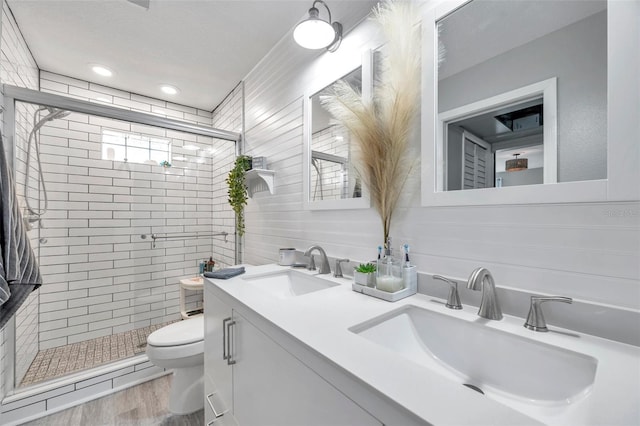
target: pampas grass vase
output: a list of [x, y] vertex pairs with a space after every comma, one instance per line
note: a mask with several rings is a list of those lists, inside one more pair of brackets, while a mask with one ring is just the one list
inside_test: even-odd
[[373, 17], [388, 40], [381, 54], [380, 72], [371, 100], [362, 99], [361, 94], [344, 81], [337, 82], [329, 94], [321, 98], [321, 102], [332, 115], [351, 132], [356, 143], [354, 164], [368, 188], [373, 205], [380, 216], [383, 227], [383, 242], [387, 245], [393, 214], [404, 186], [417, 161], [410, 148], [410, 138], [414, 120], [419, 110], [420, 92], [420, 39], [419, 14], [412, 2], [388, 1], [379, 5], [373, 12]]

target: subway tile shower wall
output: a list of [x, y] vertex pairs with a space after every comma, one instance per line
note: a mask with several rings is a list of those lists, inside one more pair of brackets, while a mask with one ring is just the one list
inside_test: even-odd
[[[45, 283], [40, 290], [40, 350], [172, 320], [179, 317], [179, 278], [196, 275], [198, 261], [213, 254], [220, 264], [234, 264], [233, 215], [227, 205], [224, 179], [234, 158], [235, 148], [231, 142], [179, 132], [75, 113], [49, 122], [40, 131], [41, 157], [50, 209], [43, 217], [39, 237], [47, 240], [40, 248], [40, 263]], [[42, 91], [211, 126], [212, 113], [137, 95], [47, 72], [41, 70], [40, 81]], [[105, 159], [102, 145], [105, 131], [170, 141], [172, 167]], [[159, 233], [211, 233], [225, 230], [231, 234], [227, 243], [217, 238], [158, 241], [153, 249], [150, 239], [140, 239], [140, 234]], [[188, 292], [188, 308], [193, 308], [203, 300], [200, 292]], [[182, 147], [193, 145], [197, 150]]]
[[[223, 229], [229, 232], [229, 245], [214, 245], [213, 249], [215, 257], [223, 259], [235, 259], [235, 216], [228, 203], [228, 188], [225, 180], [234, 164], [235, 158], [235, 146], [228, 144], [220, 144], [214, 148], [222, 150], [213, 171], [213, 184], [210, 190], [214, 199], [213, 212], [213, 229]], [[244, 85], [240, 83], [223, 101], [213, 112], [212, 127], [240, 133], [244, 133], [244, 115], [243, 111]]]

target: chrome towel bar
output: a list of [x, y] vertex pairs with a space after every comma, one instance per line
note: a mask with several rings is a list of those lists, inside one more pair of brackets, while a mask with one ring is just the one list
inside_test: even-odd
[[195, 238], [212, 237], [220, 236], [224, 236], [224, 242], [227, 243], [228, 232], [223, 232], [204, 234], [193, 233], [189, 234], [185, 234], [181, 233], [161, 235], [153, 233], [151, 234], [141, 234], [139, 238], [143, 239], [152, 238], [152, 248], [156, 248], [156, 240], [163, 239], [172, 239], [183, 240]]

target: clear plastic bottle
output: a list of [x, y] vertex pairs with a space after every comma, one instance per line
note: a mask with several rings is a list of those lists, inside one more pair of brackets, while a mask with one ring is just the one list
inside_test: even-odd
[[404, 283], [402, 271], [402, 260], [394, 257], [391, 248], [391, 239], [389, 238], [386, 245], [385, 252], [385, 256], [377, 260], [376, 283], [376, 288], [379, 290], [389, 292], [396, 292], [404, 288]]

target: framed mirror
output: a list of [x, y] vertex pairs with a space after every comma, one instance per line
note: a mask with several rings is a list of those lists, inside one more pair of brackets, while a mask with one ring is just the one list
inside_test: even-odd
[[[352, 162], [352, 144], [350, 132], [341, 124], [335, 121], [321, 103], [322, 97], [330, 90], [335, 82], [310, 97], [311, 129], [310, 141], [311, 149], [311, 164], [309, 201], [339, 200], [362, 197], [362, 186], [360, 178]], [[346, 82], [358, 92], [362, 93], [362, 67], [359, 67], [340, 79]]]
[[591, 2], [530, 0], [513, 2], [474, 0], [445, 2], [424, 13], [422, 136], [422, 197], [424, 205], [505, 204], [638, 199], [638, 166], [624, 157], [631, 151], [637, 154], [638, 129], [615, 112], [638, 113], [638, 96], [614, 96], [638, 87], [638, 80], [627, 68], [629, 63], [638, 70], [638, 24], [630, 17], [639, 12], [635, 2], [595, 0]]
[[371, 55], [368, 51], [355, 63], [348, 64], [333, 72], [334, 78], [330, 80], [322, 79], [305, 94], [304, 103], [305, 114], [304, 137], [305, 141], [304, 198], [306, 208], [312, 210], [369, 208], [370, 204], [366, 189], [363, 185], [353, 161], [355, 147], [349, 131], [332, 117], [322, 104], [322, 97], [329, 93], [333, 85], [339, 80], [345, 81], [364, 96], [371, 96]]

